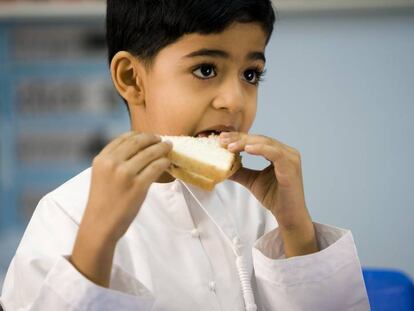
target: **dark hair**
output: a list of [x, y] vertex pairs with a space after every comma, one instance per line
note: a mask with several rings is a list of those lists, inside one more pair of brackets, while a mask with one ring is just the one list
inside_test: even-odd
[[150, 65], [159, 51], [166, 46], [176, 41], [185, 34], [194, 33], [206, 34], [219, 33], [234, 22], [259, 22], [267, 35], [267, 44], [272, 33], [275, 20], [275, 14], [270, 0], [147, 0], [107, 0], [106, 31], [109, 64], [118, 51], [127, 51], [139, 57], [146, 65]]

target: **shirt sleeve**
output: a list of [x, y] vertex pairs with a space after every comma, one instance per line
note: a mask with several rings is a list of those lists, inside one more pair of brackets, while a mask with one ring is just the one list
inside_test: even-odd
[[39, 203], [26, 230], [7, 272], [2, 291], [1, 303], [5, 310], [25, 311], [50, 310], [103, 310], [150, 310], [154, 303], [154, 298], [147, 288], [131, 275], [115, 264], [113, 265], [111, 273], [110, 288], [105, 288], [97, 285], [82, 275], [68, 260], [71, 253], [78, 226], [77, 222], [72, 218], [52, 199], [45, 197]]
[[362, 311], [370, 310], [369, 303], [364, 282], [360, 263], [351, 231], [313, 222], [318, 243], [321, 250], [316, 253], [288, 258], [285, 257], [283, 243], [280, 233], [277, 227], [267, 233], [257, 240], [253, 247], [253, 263], [255, 272], [259, 310], [267, 311], [282, 310], [298, 311], [302, 310], [315, 311], [347, 310]]

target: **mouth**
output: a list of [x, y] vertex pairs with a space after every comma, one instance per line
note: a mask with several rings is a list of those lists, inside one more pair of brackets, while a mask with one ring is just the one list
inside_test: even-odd
[[218, 136], [223, 132], [227, 132], [236, 131], [236, 129], [234, 127], [230, 126], [215, 126], [217, 127], [210, 128], [197, 133], [194, 137], [208, 137], [212, 135]]

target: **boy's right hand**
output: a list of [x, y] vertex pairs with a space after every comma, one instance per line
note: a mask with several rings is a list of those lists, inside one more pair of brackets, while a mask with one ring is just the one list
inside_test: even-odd
[[166, 157], [173, 147], [170, 143], [162, 142], [160, 137], [153, 134], [144, 133], [128, 132], [113, 140], [94, 158], [92, 166], [92, 177], [88, 202], [84, 217], [89, 217], [102, 228], [104, 233], [117, 240], [124, 234], [137, 214], [145, 198], [150, 185], [159, 178], [164, 171], [170, 166], [170, 160]]
[[91, 181], [88, 202], [77, 235], [70, 261], [79, 271], [96, 284], [108, 287], [114, 251], [117, 242], [127, 230], [138, 213], [145, 198], [150, 185], [159, 178], [164, 171], [168, 168], [171, 162], [167, 157], [173, 146], [169, 143], [162, 142], [160, 137], [152, 134], [128, 132], [111, 141], [93, 160]]

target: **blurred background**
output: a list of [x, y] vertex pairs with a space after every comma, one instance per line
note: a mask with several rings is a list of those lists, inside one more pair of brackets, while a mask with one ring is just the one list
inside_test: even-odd
[[[301, 151], [307, 205], [314, 221], [351, 229], [364, 267], [387, 267], [401, 269], [414, 278], [414, 162], [414, 0], [346, 0], [275, 0], [278, 17], [274, 34], [266, 51], [268, 61], [266, 78], [260, 89], [257, 118], [251, 132], [273, 137]], [[0, 287], [14, 252], [37, 203], [42, 196], [89, 166], [92, 158], [110, 138], [130, 129], [127, 112], [111, 84], [106, 59], [104, 25], [105, 1], [0, 1]], [[267, 165], [265, 160], [243, 154], [245, 166], [260, 169]]]

